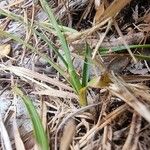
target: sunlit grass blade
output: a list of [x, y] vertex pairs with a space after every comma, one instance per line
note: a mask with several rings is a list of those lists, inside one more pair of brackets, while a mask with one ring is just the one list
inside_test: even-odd
[[53, 26], [56, 31], [58, 37], [60, 41], [62, 48], [63, 49], [65, 53], [65, 57], [68, 64], [68, 70], [72, 83], [73, 84], [74, 84], [75, 89], [78, 94], [79, 92], [79, 91], [82, 87], [82, 86], [78, 77], [74, 68], [72, 61], [70, 52], [66, 39], [61, 30], [55, 18], [51, 9], [48, 4], [45, 0], [40, 0], [42, 6], [48, 16], [49, 19]]
[[90, 63], [89, 59], [91, 56], [91, 50], [88, 44], [86, 43], [85, 57], [83, 66], [82, 75], [82, 87], [86, 87], [89, 79], [89, 74], [90, 70], [89, 72], [90, 67]]
[[36, 141], [39, 146], [41, 150], [50, 150], [49, 144], [48, 142], [48, 138], [46, 134], [42, 125], [42, 122], [36, 110], [36, 109], [33, 104], [30, 98], [26, 95], [18, 88], [15, 86], [13, 89], [14, 93], [20, 97], [21, 97], [26, 107], [28, 112], [31, 119], [34, 132], [34, 134]]

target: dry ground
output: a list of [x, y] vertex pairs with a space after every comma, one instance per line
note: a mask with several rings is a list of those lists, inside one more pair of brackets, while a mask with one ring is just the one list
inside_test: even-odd
[[[88, 106], [80, 107], [78, 103], [78, 97], [70, 86], [62, 76], [38, 54], [33, 52], [26, 46], [14, 41], [11, 37], [2, 36], [2, 31], [6, 31], [18, 37], [27, 43], [32, 45], [42, 53], [46, 55], [63, 68], [64, 67], [59, 59], [56, 55], [41, 38], [32, 32], [30, 28], [10, 17], [4, 15], [0, 15], [0, 72], [0, 114], [1, 128], [3, 123], [5, 129], [11, 142], [12, 149], [25, 149], [36, 149], [30, 120], [24, 105], [20, 99], [12, 93], [12, 86], [17, 85], [33, 100], [34, 104], [40, 115], [44, 128], [47, 132], [52, 150], [57, 149], [65, 150], [69, 149], [74, 150], [122, 150], [146, 150], [150, 149], [150, 86], [149, 82], [150, 78], [150, 47], [130, 49], [129, 45], [140, 45], [149, 44], [150, 22], [150, 1], [146, 0], [64, 0], [47, 0], [55, 15], [58, 21], [61, 25], [69, 27], [65, 35], [69, 45], [76, 70], [80, 77], [83, 63], [85, 42], [89, 44], [92, 50], [92, 59], [94, 63], [90, 69], [90, 79], [97, 77], [101, 78], [102, 85], [89, 87], [87, 96], [88, 102]], [[38, 0], [0, 0], [0, 10], [10, 11], [17, 15], [22, 16], [25, 23], [38, 24], [43, 23], [46, 27], [47, 16], [44, 12]], [[60, 45], [52, 26], [49, 30], [45, 31], [41, 29], [38, 30], [45, 34], [56, 47], [61, 50]], [[113, 47], [119, 47], [120, 45], [125, 47], [123, 51], [113, 52]], [[108, 48], [107, 53], [99, 53], [99, 48]], [[1, 137], [1, 149], [4, 149], [4, 139]], [[111, 83], [107, 78], [109, 76]]]

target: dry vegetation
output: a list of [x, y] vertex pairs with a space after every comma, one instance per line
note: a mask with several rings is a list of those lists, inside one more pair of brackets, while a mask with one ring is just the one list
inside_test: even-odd
[[[32, 129], [37, 127], [30, 123], [30, 120], [42, 121], [44, 131], [46, 132], [49, 144], [51, 150], [69, 150], [122, 150], [146, 150], [150, 149], [150, 80], [150, 43], [150, 1], [148, 0], [52, 0], [47, 0], [48, 5], [43, 5], [44, 0], [0, 0], [0, 104], [0, 149], [7, 150], [15, 149], [20, 150], [39, 149], [36, 137], [37, 132]], [[51, 7], [57, 20], [62, 36], [65, 36], [69, 48], [76, 73], [71, 72], [69, 66], [70, 62], [60, 59], [59, 54], [68, 60], [63, 45], [59, 39], [57, 33], [57, 27], [50, 21], [47, 12], [47, 6]], [[80, 83], [81, 79], [85, 85], [78, 88], [74, 82], [78, 81], [78, 77]], [[86, 49], [88, 46], [91, 50], [91, 57], [86, 57]], [[38, 120], [38, 116], [31, 116], [36, 113], [29, 110], [38, 110], [41, 120]], [[89, 76], [82, 74], [84, 65], [89, 72]], [[32, 100], [35, 108], [29, 106]], [[58, 51], [53, 51], [54, 46]], [[46, 42], [50, 41], [51, 45]], [[66, 70], [65, 65], [68, 67]], [[72, 78], [75, 74], [76, 77]], [[85, 83], [83, 77], [85, 77]], [[75, 81], [70, 79], [76, 79]], [[47, 148], [41, 148], [43, 150]]]

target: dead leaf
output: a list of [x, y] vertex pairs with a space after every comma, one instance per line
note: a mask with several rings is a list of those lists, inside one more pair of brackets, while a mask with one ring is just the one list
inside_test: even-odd
[[10, 52], [11, 48], [11, 45], [9, 44], [3, 44], [1, 45], [0, 46], [0, 57], [2, 58], [7, 57]]
[[75, 131], [76, 128], [75, 121], [72, 119], [67, 122], [65, 127], [64, 128], [63, 135], [61, 139], [60, 146], [60, 150], [68, 150], [71, 142], [73, 138]]
[[142, 103], [138, 98], [134, 91], [136, 90], [134, 89], [133, 91], [133, 87], [132, 89], [131, 84], [129, 85], [118, 76], [116, 76], [113, 74], [112, 73], [110, 77], [113, 83], [114, 84], [110, 84], [110, 87], [109, 85], [108, 89], [112, 94], [121, 99], [125, 102], [136, 111], [144, 118], [149, 122], [150, 122], [150, 111], [146, 104]]
[[150, 23], [150, 12], [144, 16], [144, 22], [148, 24]]
[[100, 6], [101, 0], [95, 0], [94, 3], [96, 11], [99, 6]]
[[111, 17], [111, 18], [115, 17], [127, 4], [132, 0], [114, 0], [110, 5], [98, 19], [97, 17], [97, 22], [95, 23], [99, 23], [105, 20], [106, 20], [106, 19]]
[[109, 72], [105, 71], [100, 77], [96, 77], [94, 78], [88, 83], [88, 87], [97, 88], [103, 88], [109, 86], [110, 82], [111, 84], [112, 82], [109, 76]]
[[25, 150], [25, 148], [22, 140], [20, 135], [19, 130], [17, 126], [16, 118], [14, 116], [13, 126], [14, 134], [14, 138], [16, 149], [17, 150], [22, 149], [20, 150]]
[[96, 8], [96, 12], [93, 23], [94, 23], [94, 24], [98, 22], [99, 18], [101, 17], [104, 12], [105, 8], [104, 10], [104, 1], [101, 5], [97, 6], [95, 6]]
[[100, 78], [99, 83], [98, 82], [99, 87], [103, 88], [104, 87], [109, 86], [110, 82], [111, 84], [112, 82], [109, 76], [109, 73], [107, 71], [103, 73]]
[[107, 68], [110, 72], [112, 70], [116, 73], [121, 73], [121, 70], [122, 72], [124, 68], [128, 65], [129, 61], [130, 61], [128, 57], [120, 56], [118, 58], [118, 56], [114, 58], [113, 59], [108, 65]]

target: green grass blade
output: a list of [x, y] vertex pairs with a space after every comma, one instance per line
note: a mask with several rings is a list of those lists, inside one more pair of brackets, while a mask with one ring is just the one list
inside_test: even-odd
[[50, 149], [48, 142], [48, 138], [46, 134], [42, 125], [42, 122], [36, 110], [36, 109], [33, 104], [30, 98], [23, 93], [19, 88], [15, 87], [14, 86], [13, 90], [15, 94], [21, 97], [26, 107], [32, 122], [33, 130], [34, 130], [34, 134], [36, 141], [39, 146], [41, 150], [50, 150]]
[[[67, 60], [67, 63], [63, 57], [56, 48], [54, 48], [50, 42], [47, 38], [48, 37], [43, 37], [46, 35], [43, 35], [36, 30], [32, 27], [31, 26], [31, 25], [25, 23], [23, 19], [23, 17], [19, 16], [8, 11], [3, 11], [5, 10], [0, 9], [0, 14], [2, 14], [11, 18], [22, 23], [27, 26], [36, 34], [40, 37], [47, 43], [50, 48], [54, 50], [56, 54], [57, 54], [64, 64], [68, 69], [70, 77], [70, 80], [69, 81], [73, 87], [76, 91], [78, 94], [78, 92], [81, 87], [81, 85], [77, 75], [74, 69], [71, 58], [69, 49], [68, 50], [65, 54], [67, 54], [67, 56], [70, 56], [65, 59]], [[60, 69], [58, 70], [58, 66], [57, 69], [55, 68], [57, 67], [53, 67], [58, 71], [60, 72], [61, 75], [63, 75], [61, 70], [61, 72], [59, 71]], [[63, 44], [68, 48], [67, 44], [65, 40], [65, 37], [64, 40], [66, 44]], [[38, 27], [41, 27], [37, 24], [39, 23], [36, 23]], [[57, 23], [55, 19], [54, 17], [54, 19], [56, 23], [57, 25]], [[59, 26], [57, 26], [57, 27], [59, 31]], [[64, 37], [63, 34], [62, 37]], [[70, 59], [66, 59], [68, 58], [70, 58]], [[62, 31], [62, 28], [61, 29]], [[61, 31], [60, 32], [61, 34]], [[24, 44], [25, 46], [25, 43]], [[71, 61], [68, 61], [69, 60]], [[72, 63], [69, 63], [70, 62]], [[64, 77], [65, 79], [65, 76]]]
[[67, 69], [68, 67], [68, 65], [66, 61], [63, 57], [59, 52], [58, 49], [55, 48], [50, 42], [46, 35], [42, 34], [37, 31], [34, 31], [37, 35], [41, 37], [48, 45], [50, 49], [54, 50], [57, 55], [61, 60], [65, 66]]
[[[6, 32], [2, 31], [0, 31], [0, 35], [1, 37], [5, 36], [3, 37], [8, 37], [14, 40], [19, 43], [25, 45], [29, 50], [30, 48], [33, 52], [38, 54], [43, 58], [59, 72], [66, 80], [67, 81], [68, 81], [75, 90], [77, 92], [78, 90], [74, 84], [72, 80], [72, 78], [71, 80], [67, 74], [66, 76], [66, 74], [63, 69], [62, 69], [47, 57], [46, 55], [42, 54], [32, 46], [24, 42], [23, 40], [16, 36]], [[51, 49], [52, 49], [58, 54], [59, 58], [63, 61], [65, 66], [68, 67], [68, 64], [67, 63], [58, 51], [58, 50], [55, 49], [50, 43], [46, 37], [44, 38], [42, 37], [44, 36], [32, 27], [31, 26], [31, 25], [26, 24], [24, 21], [22, 16], [19, 16], [11, 12], [7, 11], [5, 12], [4, 10], [0, 9], [0, 14], [2, 14], [9, 17], [10, 18], [22, 23], [26, 26], [30, 27], [28, 28], [30, 29], [36, 34], [40, 37], [43, 38], [44, 41], [47, 42], [47, 43]]]
[[[23, 23], [24, 22], [24, 18], [21, 16], [15, 14], [7, 10], [0, 9], [0, 16], [5, 16], [3, 17], [7, 16], [11, 18], [12, 18], [13, 16], [14, 20], [21, 21]], [[34, 19], [34, 23], [39, 27], [43, 27], [42, 28], [46, 30], [44, 31], [47, 31], [51, 33], [51, 32], [55, 32], [55, 31], [52, 24], [46, 21], [44, 22], [39, 22], [35, 20]], [[59, 25], [59, 26], [61, 30], [61, 31], [73, 33], [78, 33], [78, 31], [76, 30], [65, 26]], [[30, 20], [29, 18], [28, 20]]]
[[82, 74], [82, 87], [86, 87], [89, 79], [89, 72], [90, 64], [89, 59], [91, 56], [91, 50], [88, 44], [86, 43], [85, 57], [84, 62]]
[[[39, 22], [35, 21], [36, 24], [40, 26], [38, 27], [41, 27], [47, 31], [49, 32], [53, 32], [54, 30], [54, 28], [52, 24], [48, 22]], [[74, 29], [64, 26], [59, 25], [60, 30], [64, 32], [77, 33], [78, 33], [78, 31]]]
[[83, 87], [82, 86], [78, 77], [75, 71], [72, 61], [70, 51], [67, 43], [65, 37], [61, 31], [61, 30], [53, 14], [51, 9], [48, 5], [48, 3], [44, 0], [40, 0], [41, 4], [43, 8], [47, 14], [49, 18], [49, 19], [53, 26], [56, 31], [58, 37], [59, 37], [61, 44], [63, 50], [64, 50], [67, 63], [68, 63], [68, 70], [71, 80], [72, 84], [74, 84], [74, 86], [78, 94], [79, 90]]
[[[142, 45], [129, 45], [130, 50], [131, 49], [134, 49], [137, 48], [135, 49], [139, 48], [137, 49], [142, 48], [150, 48], [150, 44], [146, 44]], [[112, 52], [120, 52], [126, 50], [126, 47], [124, 46], [120, 46], [116, 47], [113, 47], [111, 48]], [[146, 60], [149, 61], [150, 60], [150, 56], [142, 55], [134, 54], [134, 56], [138, 59], [142, 60]], [[109, 52], [109, 48], [100, 48], [99, 51], [101, 55], [107, 55]]]
[[[0, 9], [0, 13], [5, 15], [13, 19], [22, 23], [27, 26], [29, 26], [27, 27], [33, 31], [31, 32], [33, 32], [43, 39], [48, 45], [48, 46], [56, 52], [59, 57], [64, 63], [67, 68], [69, 73], [69, 77], [65, 75], [67, 74], [66, 73], [52, 61], [47, 57], [43, 54], [42, 54], [32, 46], [26, 43], [22, 40], [17, 37], [17, 36], [10, 34], [6, 32], [1, 32], [1, 36], [2, 34], [6, 36], [6, 37], [10, 37], [19, 43], [24, 45], [28, 48], [35, 52], [41, 56], [45, 59], [47, 60], [47, 62], [51, 64], [66, 80], [71, 84], [75, 91], [79, 94], [79, 90], [83, 87], [82, 86], [79, 79], [78, 75], [77, 75], [73, 65], [70, 52], [65, 38], [63, 34], [62, 35], [63, 27], [59, 26], [56, 21], [53, 14], [52, 13], [51, 9], [48, 7], [48, 11], [50, 9], [51, 17], [53, 21], [52, 23], [55, 22], [55, 25], [52, 26], [55, 28], [57, 35], [61, 42], [63, 50], [64, 48], [66, 58], [66, 62], [65, 60], [61, 54], [56, 50], [54, 49], [52, 44], [50, 43], [48, 39], [44, 34], [40, 33], [36, 30], [34, 28], [40, 27], [38, 28], [43, 28], [43, 25], [42, 27], [36, 23], [36, 26], [38, 26], [33, 28], [30, 23], [28, 24], [25, 23], [22, 17], [14, 14], [8, 11], [9, 12], [6, 12]], [[49, 18], [51, 21], [50, 17]]]
[[48, 44], [49, 48], [53, 50], [58, 56], [64, 64], [66, 68], [68, 67], [67, 63], [63, 57], [59, 52], [57, 48], [52, 44], [45, 34], [43, 34], [39, 32], [35, 29], [34, 30], [34, 26], [33, 28], [30, 23], [26, 24], [28, 23], [25, 23], [22, 16], [19, 16], [11, 12], [7, 11], [5, 12], [4, 10], [0, 9], [0, 14], [10, 17], [10, 18], [15, 20], [23, 24], [29, 28], [30, 29], [44, 41]]
[[38, 54], [38, 55], [44, 59], [55, 69], [63, 76], [68, 83], [70, 83], [70, 85], [75, 89], [73, 90], [78, 91], [74, 88], [76, 88], [72, 82], [72, 81], [68, 75], [64, 70], [65, 69], [61, 69], [63, 68], [59, 66], [50, 59], [49, 60], [49, 56], [48, 58], [47, 55], [40, 53], [39, 50], [36, 49], [32, 46], [24, 41], [18, 37], [7, 32], [0, 30], [0, 35], [1, 37], [5, 37], [10, 38], [21, 44], [26, 46], [27, 48], [33, 50], [31, 51]]
[[[111, 52], [117, 52], [126, 50], [126, 47], [124, 46], [118, 46], [118, 47], [104, 48], [100, 48], [99, 50], [100, 54], [104, 55], [102, 54], [108, 54], [110, 49], [113, 51]], [[145, 44], [143, 45], [129, 45], [130, 50], [131, 49], [138, 48], [150, 48], [150, 44]]]
[[[24, 41], [18, 37], [7, 32], [0, 30], [0, 35], [1, 37], [5, 37], [10, 38], [23, 45], [24, 45], [29, 49], [30, 49], [35, 53], [36, 53], [43, 58], [51, 65], [52, 65], [52, 67], [56, 69], [62, 76], [66, 77], [66, 73], [65, 73], [63, 69], [62, 69], [55, 63], [44, 54], [40, 53], [39, 51], [29, 44]], [[66, 78], [65, 79], [68, 81], [68, 79]]]
[[140, 60], [145, 60], [150, 61], [150, 56], [142, 55], [140, 55], [134, 54], [135, 57]]
[[42, 6], [47, 15], [48, 15], [49, 19], [51, 22], [53, 26], [56, 31], [58, 37], [59, 37], [61, 44], [62, 47], [65, 52], [66, 56], [66, 59], [68, 63], [68, 65], [71, 69], [73, 67], [70, 53], [66, 40], [63, 34], [62, 33], [60, 28], [53, 14], [51, 9], [46, 1], [47, 0], [40, 0]]

